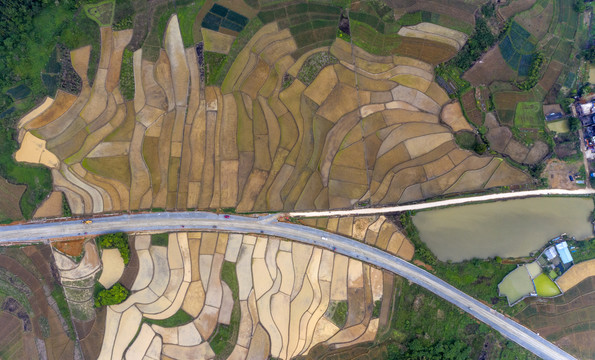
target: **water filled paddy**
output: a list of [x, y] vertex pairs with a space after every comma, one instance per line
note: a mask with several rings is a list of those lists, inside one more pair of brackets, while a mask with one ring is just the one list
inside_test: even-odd
[[593, 200], [589, 198], [576, 198], [549, 197], [545, 198], [534, 198], [469, 205], [418, 212], [413, 218], [422, 239], [441, 261], [451, 260], [455, 262], [473, 258], [484, 258], [496, 256], [505, 257], [514, 257], [527, 256], [531, 252], [540, 248], [553, 237], [565, 233], [578, 239], [585, 239], [593, 236], [593, 228], [588, 218], [593, 210]]

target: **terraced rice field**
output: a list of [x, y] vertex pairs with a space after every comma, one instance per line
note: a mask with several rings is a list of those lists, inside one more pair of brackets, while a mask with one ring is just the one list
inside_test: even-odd
[[[132, 293], [123, 303], [106, 307], [104, 336], [98, 358], [196, 358], [211, 359], [218, 357], [245, 359], [274, 357], [284, 359], [307, 354], [313, 346], [321, 343], [339, 348], [374, 340], [380, 319], [372, 314], [375, 301], [383, 301], [383, 272], [360, 262], [329, 251], [274, 237], [236, 234], [203, 232], [199, 233], [173, 233], [166, 236], [167, 241], [158, 245], [147, 235], [138, 235], [130, 241], [139, 260], [138, 272], [131, 286]], [[347, 316], [338, 324], [338, 317], [333, 314], [339, 303], [347, 303]]]
[[[44, 163], [52, 167], [55, 189], [64, 192], [74, 215], [156, 208], [177, 209], [234, 207], [238, 212], [352, 207], [355, 203], [383, 204], [409, 202], [448, 193], [480, 190], [488, 187], [523, 184], [531, 181], [529, 176], [503, 162], [494, 162], [492, 157], [481, 157], [456, 147], [451, 127], [439, 121], [442, 109], [451, 99], [434, 81], [433, 65], [411, 57], [372, 55], [339, 39], [317, 51], [328, 51], [340, 61], [325, 67], [308, 86], [296, 78], [288, 88], [282, 88], [284, 74], [296, 77], [310, 52], [295, 58], [299, 43], [291, 28], [281, 29], [277, 21], [266, 24], [251, 38], [232, 64], [221, 87], [202, 86], [195, 48], [184, 49], [177, 17], [172, 16], [165, 31], [164, 46], [155, 63], [143, 58], [142, 48], [133, 55], [135, 100], [123, 101], [118, 84], [122, 51], [133, 35], [128, 31], [112, 32], [110, 28], [102, 28], [102, 50], [99, 69], [92, 88], [84, 81], [80, 96], [55, 119], [35, 128], [37, 118], [27, 119], [21, 131], [23, 161]], [[464, 33], [440, 31], [450, 39], [462, 41]], [[432, 24], [420, 25], [415, 31], [443, 29]], [[39, 114], [54, 113], [55, 101]], [[85, 68], [78, 60], [75, 69]], [[420, 40], [414, 37], [404, 37], [414, 42]]]

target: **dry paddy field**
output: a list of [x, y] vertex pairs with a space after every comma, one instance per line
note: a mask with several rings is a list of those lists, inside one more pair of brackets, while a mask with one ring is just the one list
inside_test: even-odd
[[[150, 235], [137, 235], [132, 238], [133, 250], [139, 258], [138, 272], [131, 287], [131, 295], [121, 304], [109, 306], [106, 310], [104, 332], [98, 359], [160, 359], [164, 358], [187, 359], [211, 359], [224, 356], [233, 359], [266, 359], [270, 357], [285, 359], [307, 354], [315, 345], [323, 344], [336, 349], [374, 340], [381, 318], [372, 315], [375, 302], [379, 301], [387, 314], [391, 296], [383, 297], [383, 288], [386, 280], [383, 272], [359, 261], [319, 248], [274, 237], [210, 232], [170, 233], [165, 241], [156, 246]], [[344, 311], [341, 317], [334, 311]]]
[[[142, 58], [142, 49], [134, 53], [135, 99], [124, 103], [117, 82], [122, 50], [130, 40], [132, 33], [102, 28], [102, 49], [100, 65], [92, 89], [84, 81], [82, 93], [68, 107], [69, 99], [57, 99], [23, 121], [20, 155], [23, 161], [46, 164], [52, 168], [55, 189], [64, 192], [74, 215], [156, 208], [163, 209], [200, 209], [233, 207], [239, 212], [352, 207], [356, 203], [382, 204], [410, 202], [453, 192], [477, 191], [488, 187], [521, 184], [532, 181], [529, 176], [503, 162], [496, 167], [491, 156], [481, 157], [457, 147], [452, 132], [456, 126], [451, 115], [441, 120], [442, 108], [451, 101], [434, 80], [433, 65], [406, 56], [374, 56], [337, 38], [331, 46], [318, 51], [330, 51], [340, 62], [322, 69], [309, 86], [296, 78], [287, 89], [282, 86], [285, 73], [296, 77], [305, 60], [314, 50], [295, 60], [291, 55], [298, 47], [288, 28], [281, 31], [276, 22], [265, 25], [253, 36], [234, 61], [221, 87], [202, 86], [195, 48], [184, 49], [177, 19], [174, 15], [167, 25], [162, 49], [155, 63]], [[412, 52], [424, 37], [438, 37], [450, 46], [460, 46], [465, 35], [424, 23], [406, 29]], [[73, 52], [77, 57], [77, 69], [84, 69], [85, 49]]]

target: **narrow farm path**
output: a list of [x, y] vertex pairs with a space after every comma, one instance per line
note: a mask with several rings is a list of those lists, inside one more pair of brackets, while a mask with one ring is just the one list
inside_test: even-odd
[[484, 195], [421, 203], [405, 205], [398, 205], [394, 206], [341, 210], [316, 211], [298, 212], [289, 212], [288, 215], [295, 217], [315, 217], [336, 216], [367, 215], [408, 211], [422, 210], [457, 205], [482, 202], [524, 198], [542, 196], [578, 196], [591, 195], [595, 194], [595, 190], [589, 188], [577, 190], [555, 189], [548, 189], [521, 191], [515, 192]]

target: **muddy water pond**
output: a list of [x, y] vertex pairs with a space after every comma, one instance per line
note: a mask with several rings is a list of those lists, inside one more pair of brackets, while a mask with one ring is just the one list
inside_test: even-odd
[[563, 233], [574, 236], [579, 240], [593, 237], [593, 228], [589, 220], [593, 207], [593, 200], [589, 198], [544, 197], [494, 202], [418, 212], [413, 218], [414, 223], [418, 228], [421, 238], [441, 261], [451, 260], [456, 262], [474, 258], [527, 256], [531, 252], [540, 248], [549, 240]]

